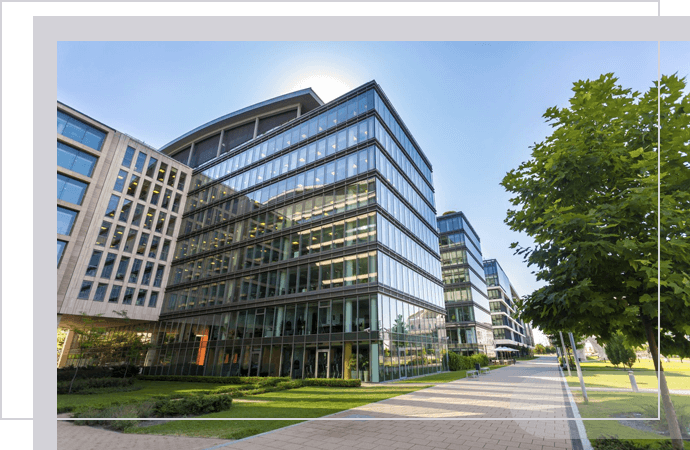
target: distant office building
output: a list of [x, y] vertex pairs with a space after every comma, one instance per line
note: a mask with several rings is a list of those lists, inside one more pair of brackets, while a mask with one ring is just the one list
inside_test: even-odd
[[[119, 309], [123, 303], [132, 318], [144, 304], [140, 319], [156, 320], [142, 334], [152, 345], [143, 362], [145, 373], [184, 375], [240, 375], [353, 378], [377, 382], [442, 371], [445, 346], [444, 309], [431, 165], [378, 85], [372, 81], [325, 105], [310, 88], [275, 98], [216, 119], [172, 141], [156, 153], [137, 141], [88, 119], [102, 133], [100, 147], [114, 145], [104, 169], [89, 180], [100, 187], [86, 223], [77, 224], [89, 247], [78, 250], [68, 238], [62, 258], [70, 258], [69, 277], [72, 284], [64, 303], [86, 308], [88, 313]], [[72, 268], [71, 252], [79, 251], [80, 268]], [[121, 290], [116, 302], [109, 302], [114, 288]], [[155, 239], [161, 251], [153, 255], [150, 244]], [[144, 187], [153, 194], [141, 198]], [[98, 156], [102, 150], [90, 150], [89, 155]], [[171, 182], [173, 168], [178, 179]], [[71, 315], [81, 310], [72, 306]]]
[[446, 331], [449, 337], [449, 350], [465, 355], [484, 353], [491, 357], [495, 356], [495, 349], [490, 310], [481, 252], [480, 238], [462, 212], [448, 212], [437, 218], [442, 268], [442, 277], [444, 284], [444, 296], [446, 311]]
[[[57, 324], [63, 327], [83, 326], [83, 317], [97, 318], [98, 325], [121, 326], [156, 321], [161, 310], [163, 295], [191, 176], [190, 168], [136, 140], [58, 102], [57, 111]], [[74, 334], [70, 332], [61, 365], [65, 365]]]
[[498, 262], [494, 259], [484, 261], [484, 265], [493, 327], [494, 339], [497, 347], [507, 347], [516, 349], [525, 348], [533, 349], [535, 345], [531, 326], [516, 318], [514, 300], [520, 297]]

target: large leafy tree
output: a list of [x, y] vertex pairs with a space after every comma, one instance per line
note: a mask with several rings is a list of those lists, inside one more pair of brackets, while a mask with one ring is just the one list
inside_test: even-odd
[[[690, 99], [683, 92], [685, 80], [674, 75], [662, 77], [661, 82], [642, 94], [620, 86], [612, 73], [598, 79], [575, 82], [568, 107], [550, 107], [543, 116], [555, 130], [542, 142], [534, 145], [531, 158], [505, 176], [501, 184], [515, 196], [510, 200], [516, 208], [509, 210], [506, 222], [513, 230], [524, 232], [535, 240], [532, 247], [513, 246], [536, 271], [537, 278], [545, 281], [546, 285], [527, 296], [518, 304], [524, 319], [547, 331], [568, 330], [581, 335], [593, 335], [605, 342], [620, 330], [631, 344], [649, 343], [660, 378], [661, 390], [667, 417], [675, 416], [661, 366], [655, 355], [660, 334], [661, 353], [690, 356], [690, 247], [686, 234], [686, 222], [690, 208], [690, 129], [689, 125]], [[676, 420], [670, 431], [676, 448], [683, 448]], [[659, 305], [661, 310], [661, 331], [657, 328]]]

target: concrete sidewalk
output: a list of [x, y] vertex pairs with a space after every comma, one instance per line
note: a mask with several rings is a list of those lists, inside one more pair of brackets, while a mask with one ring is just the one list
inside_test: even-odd
[[68, 450], [94, 450], [99, 449], [120, 450], [184, 450], [279, 449], [283, 450], [346, 449], [422, 449], [553, 450], [581, 450], [574, 421], [556, 420], [573, 416], [562, 379], [559, 373], [555, 358], [540, 358], [493, 371], [476, 379], [465, 379], [443, 384], [328, 416], [326, 420], [314, 420], [237, 441], [167, 436], [124, 434], [62, 422], [58, 422], [58, 448]]
[[[566, 450], [582, 448], [574, 421], [558, 420], [573, 416], [564, 385], [554, 358], [540, 358], [490, 372], [475, 379], [463, 379], [353, 409], [329, 416], [329, 419], [369, 419], [365, 420], [345, 420], [311, 421], [231, 443], [221, 448], [250, 450], [267, 449], [302, 450], [323, 449], [465, 449], [514, 450]], [[416, 419], [426, 420], [375, 420], [380, 419]], [[441, 418], [454, 420], [432, 420]]]

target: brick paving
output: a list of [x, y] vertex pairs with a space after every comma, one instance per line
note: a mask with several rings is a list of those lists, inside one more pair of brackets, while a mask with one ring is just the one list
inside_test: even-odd
[[128, 435], [63, 423], [58, 424], [58, 448], [81, 450], [97, 449], [196, 450], [208, 449], [221, 450], [244, 450], [275, 449], [288, 450], [391, 449], [546, 450], [578, 450], [582, 448], [573, 431], [572, 421], [560, 420], [569, 416], [567, 395], [554, 358], [543, 357], [493, 371], [476, 379], [464, 379], [436, 386], [327, 416], [329, 420], [314, 420], [237, 441], [167, 436]]

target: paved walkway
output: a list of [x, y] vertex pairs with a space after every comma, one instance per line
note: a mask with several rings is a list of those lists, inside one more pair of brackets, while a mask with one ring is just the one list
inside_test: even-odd
[[[336, 449], [429, 449], [548, 450], [568, 450], [581, 448], [573, 421], [555, 420], [571, 417], [567, 395], [554, 358], [541, 358], [489, 372], [478, 379], [464, 379], [432, 387], [332, 415], [329, 419], [375, 419], [371, 420], [331, 420], [311, 421], [231, 443], [221, 448], [235, 450], [281, 449], [288, 450]], [[421, 418], [426, 420], [374, 420], [379, 419], [410, 419]], [[432, 420], [436, 418], [471, 420]]]
[[58, 449], [89, 450], [94, 449], [125, 450], [238, 450], [278, 449], [282, 450], [347, 449], [409, 449], [434, 450], [438, 449], [537, 450], [581, 450], [574, 421], [554, 420], [572, 417], [566, 392], [554, 358], [540, 358], [493, 371], [476, 379], [464, 379], [436, 386], [328, 416], [328, 420], [314, 420], [237, 441], [184, 437], [122, 434], [83, 426], [78, 427], [62, 421], [58, 423]]

